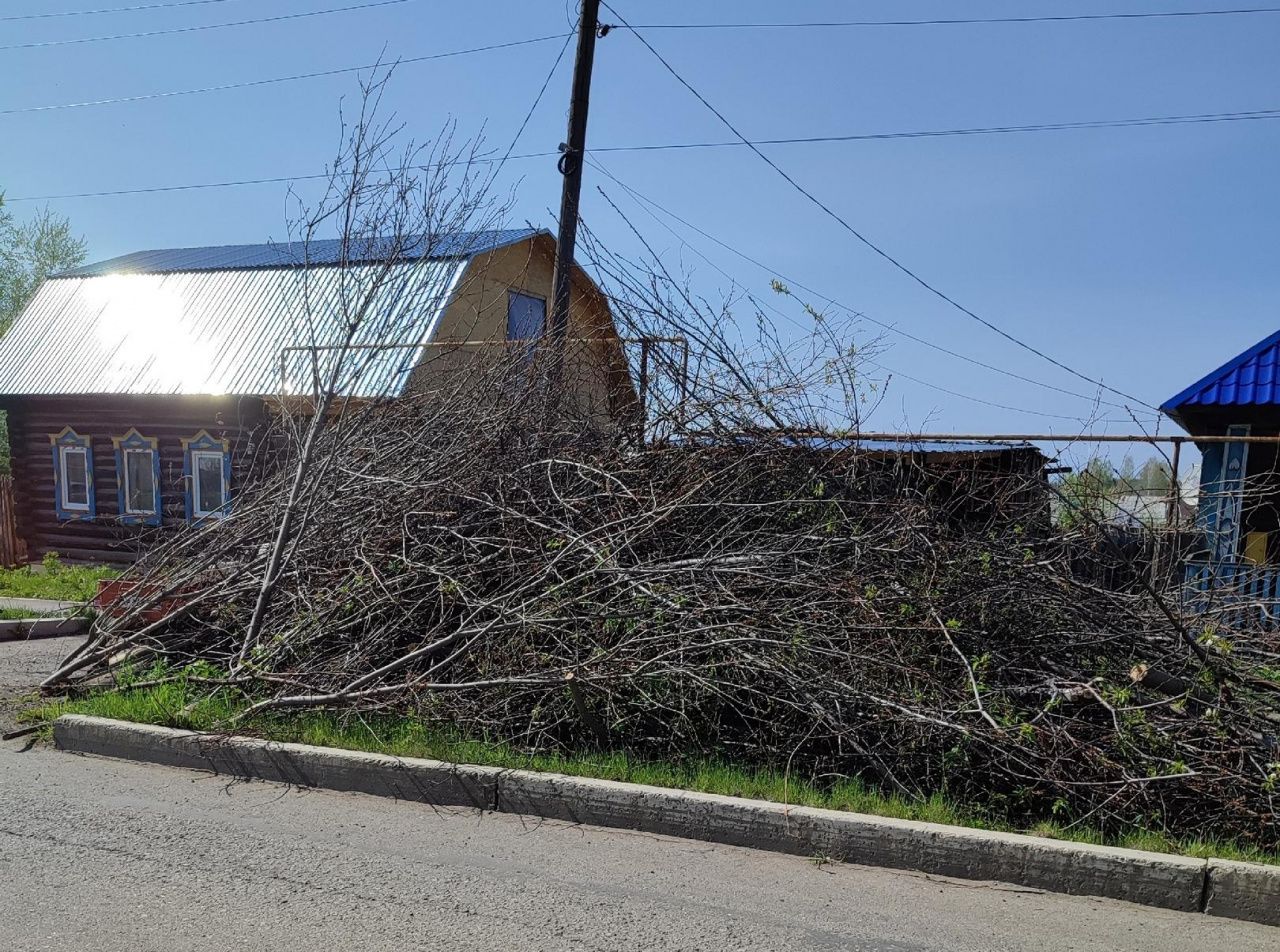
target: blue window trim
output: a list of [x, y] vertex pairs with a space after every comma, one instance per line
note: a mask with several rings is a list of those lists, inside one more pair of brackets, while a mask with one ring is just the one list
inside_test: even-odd
[[[162, 522], [161, 473], [158, 439], [154, 437], [145, 437], [132, 427], [123, 437], [113, 437], [116, 471], [119, 520], [122, 524], [157, 526]], [[127, 472], [125, 464], [125, 453], [129, 450], [146, 450], [152, 453], [153, 487], [153, 513], [127, 513]]]
[[[96, 497], [93, 467], [93, 455], [91, 437], [78, 435], [71, 427], [67, 426], [56, 435], [50, 435], [51, 455], [54, 477], [54, 499], [56, 515], [59, 521], [93, 521], [96, 517]], [[64, 507], [63, 502], [62, 467], [63, 450], [72, 447], [84, 449], [86, 460], [87, 505], [85, 509]]]
[[[211, 519], [225, 518], [228, 513], [231, 500], [231, 455], [228, 440], [214, 438], [205, 430], [201, 430], [192, 438], [182, 440], [184, 455], [183, 475], [186, 519], [190, 523]], [[195, 511], [195, 485], [193, 461], [193, 454], [199, 452], [218, 452], [222, 454], [223, 502], [217, 511], [198, 515]]]

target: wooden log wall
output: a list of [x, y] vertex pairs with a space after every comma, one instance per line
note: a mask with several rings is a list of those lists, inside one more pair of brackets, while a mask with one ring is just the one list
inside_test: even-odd
[[11, 475], [0, 476], [0, 566], [10, 569], [27, 562], [27, 553], [25, 544], [18, 533], [14, 497], [14, 483]]
[[[183, 440], [192, 438], [201, 430], [230, 442], [232, 454], [232, 499], [243, 480], [266, 418], [263, 403], [259, 398], [106, 395], [66, 397], [42, 396], [0, 398], [0, 408], [8, 412], [17, 533], [26, 544], [28, 558], [36, 562], [51, 550], [67, 561], [126, 563], [133, 560], [154, 534], [186, 521]], [[113, 438], [123, 436], [134, 427], [145, 437], [157, 437], [160, 456], [163, 526], [157, 527], [123, 525], [119, 521], [118, 485]], [[69, 426], [92, 443], [96, 518], [91, 521], [59, 521], [55, 510], [53, 461], [49, 437]]]

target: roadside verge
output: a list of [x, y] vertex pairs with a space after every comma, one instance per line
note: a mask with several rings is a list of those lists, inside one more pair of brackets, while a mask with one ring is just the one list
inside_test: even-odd
[[37, 617], [18, 619], [0, 619], [0, 642], [25, 640], [68, 636], [82, 634], [88, 630], [89, 618], [74, 617]]
[[203, 770], [239, 777], [590, 824], [967, 879], [1000, 881], [1054, 892], [1104, 897], [1171, 909], [1280, 925], [1280, 869], [1257, 864], [1199, 859], [902, 820], [694, 792], [520, 770], [465, 765], [186, 731], [80, 715], [63, 715], [54, 722], [55, 745], [67, 751]]

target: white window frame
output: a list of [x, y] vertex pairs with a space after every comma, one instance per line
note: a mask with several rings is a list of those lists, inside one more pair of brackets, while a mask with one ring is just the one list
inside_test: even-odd
[[[226, 455], [223, 450], [190, 449], [191, 487], [191, 509], [193, 518], [198, 519], [213, 517], [217, 518], [225, 515], [228, 498], [228, 487], [224, 468]], [[201, 510], [200, 505], [200, 497], [201, 481], [199, 461], [206, 457], [216, 461], [219, 481], [221, 485], [220, 497], [221, 501], [217, 508], [210, 510]]]
[[[90, 472], [89, 447], [76, 445], [60, 445], [58, 448], [60, 472], [59, 491], [61, 508], [67, 511], [82, 512], [88, 513], [91, 509], [91, 495], [93, 490]], [[84, 503], [72, 503], [68, 497], [69, 483], [67, 471], [67, 456], [72, 453], [77, 453], [84, 456], [86, 497]]]
[[[125, 447], [120, 451], [123, 463], [121, 477], [124, 484], [124, 515], [154, 516], [158, 514], [156, 507], [157, 487], [154, 482], [155, 476], [156, 449], [149, 447]], [[140, 509], [130, 508], [129, 503], [131, 495], [131, 483], [128, 459], [130, 454], [144, 455], [147, 459], [147, 472], [151, 474], [153, 482], [152, 491], [150, 495], [151, 503], [151, 508]]]

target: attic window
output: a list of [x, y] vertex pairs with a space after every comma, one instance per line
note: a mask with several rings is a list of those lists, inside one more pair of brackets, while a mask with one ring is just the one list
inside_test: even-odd
[[93, 465], [91, 439], [78, 434], [70, 427], [66, 427], [59, 434], [50, 436], [54, 474], [54, 486], [55, 508], [58, 519], [64, 521], [94, 519], [96, 512], [93, 488]]
[[536, 342], [543, 334], [545, 325], [546, 301], [542, 298], [515, 291], [508, 291], [507, 336], [508, 342], [527, 342], [522, 356], [526, 362], [532, 359]]
[[188, 521], [225, 517], [230, 497], [229, 487], [231, 474], [230, 451], [226, 441], [213, 438], [206, 431], [202, 431], [193, 438], [183, 441], [184, 451], [184, 475], [186, 483], [186, 508]]
[[160, 468], [157, 439], [142, 436], [136, 429], [130, 429], [124, 437], [113, 438], [115, 450], [120, 520], [128, 524], [158, 525], [161, 521]]

